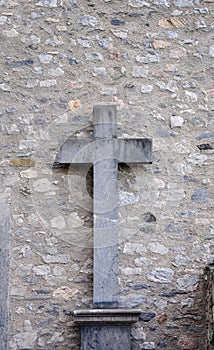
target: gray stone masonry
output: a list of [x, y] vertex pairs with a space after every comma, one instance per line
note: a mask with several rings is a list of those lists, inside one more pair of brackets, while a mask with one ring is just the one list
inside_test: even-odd
[[3, 350], [7, 349], [8, 339], [8, 319], [9, 315], [8, 304], [9, 279], [9, 253], [10, 231], [10, 216], [9, 205], [8, 200], [9, 202], [8, 194], [5, 192], [0, 193], [0, 249], [0, 282], [1, 280], [0, 287], [0, 349]]
[[[74, 138], [72, 159], [76, 154], [83, 162], [86, 148], [94, 154], [93, 121], [93, 105], [117, 105], [117, 140], [101, 141], [102, 151], [124, 153], [130, 138], [147, 138], [153, 141], [153, 164], [119, 163], [117, 187], [118, 193], [118, 287], [119, 291], [118, 308], [136, 308], [142, 310], [138, 322], [132, 325], [131, 336], [132, 350], [146, 349], [165, 350], [204, 350], [207, 336], [204, 268], [214, 261], [214, 186], [214, 102], [213, 67], [214, 53], [213, 30], [213, 0], [0, 0], [0, 193], [8, 195], [10, 214], [10, 238], [6, 235], [1, 247], [1, 260], [9, 259], [9, 265], [1, 264], [1, 340], [8, 343], [8, 350], [80, 350], [80, 330], [74, 321], [72, 310], [93, 309], [93, 203], [92, 172], [89, 163], [79, 164], [58, 164], [56, 157], [61, 147]], [[132, 153], [131, 157], [136, 160], [136, 144]], [[2, 198], [3, 208], [8, 202]]]

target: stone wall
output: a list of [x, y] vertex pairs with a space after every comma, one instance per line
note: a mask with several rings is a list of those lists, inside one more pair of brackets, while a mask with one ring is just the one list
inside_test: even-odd
[[[10, 255], [9, 309], [10, 313], [8, 349], [13, 350], [26, 349], [49, 350], [79, 349], [79, 330], [73, 323], [72, 310], [92, 306], [92, 208], [90, 168], [59, 167], [55, 161], [60, 146], [69, 136], [91, 138], [92, 126], [92, 109], [94, 104], [116, 104], [118, 109], [118, 132], [120, 137], [151, 137], [153, 141], [153, 165], [121, 165], [119, 173], [120, 209], [120, 284], [121, 306], [137, 307], [142, 310], [140, 322], [132, 328], [133, 349], [204, 349], [206, 340], [205, 310], [204, 267], [213, 261], [213, 240], [214, 236], [213, 203], [214, 196], [213, 185], [214, 92], [212, 68], [214, 54], [213, 33], [213, 0], [0, 0], [1, 60], [1, 81], [0, 131], [1, 147], [0, 172], [1, 196], [6, 198], [5, 208], [10, 205], [11, 228], [10, 243], [5, 239], [4, 248]], [[7, 303], [7, 293], [1, 297], [0, 311]], [[0, 326], [5, 338], [7, 329]], [[9, 285], [5, 276], [5, 291]]]
[[206, 349], [210, 350], [214, 349], [214, 324], [213, 305], [214, 297], [213, 293], [214, 289], [214, 284], [213, 267], [211, 264], [210, 266], [206, 268], [207, 289], [207, 338]]

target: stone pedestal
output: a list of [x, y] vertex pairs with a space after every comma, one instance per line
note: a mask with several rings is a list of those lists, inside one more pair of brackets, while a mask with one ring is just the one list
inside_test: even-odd
[[74, 321], [81, 326], [81, 350], [131, 350], [131, 341], [130, 337], [131, 329], [131, 325], [139, 320], [139, 316], [141, 311], [137, 309], [92, 309], [88, 310], [74, 310]]

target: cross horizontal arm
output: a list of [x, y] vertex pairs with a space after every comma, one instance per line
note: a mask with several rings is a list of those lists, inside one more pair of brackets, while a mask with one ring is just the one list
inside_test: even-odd
[[97, 139], [96, 140], [72, 139], [67, 140], [62, 146], [57, 157], [57, 162], [67, 164], [74, 163], [95, 163], [101, 159], [112, 158], [119, 162], [130, 163], [152, 163], [152, 140], [148, 138], [125, 139], [121, 139]]

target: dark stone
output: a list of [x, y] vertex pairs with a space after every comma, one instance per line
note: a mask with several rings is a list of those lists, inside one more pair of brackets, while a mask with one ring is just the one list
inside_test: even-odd
[[128, 288], [129, 287], [135, 290], [145, 289], [149, 289], [152, 287], [150, 285], [144, 284], [128, 284]]
[[37, 326], [39, 328], [46, 326], [51, 323], [55, 320], [55, 318], [51, 317], [38, 323]]
[[157, 347], [162, 348], [166, 348], [167, 347], [167, 343], [164, 341], [160, 341], [157, 343]]
[[198, 150], [209, 150], [214, 148], [208, 143], [204, 144], [201, 144], [196, 146], [200, 149]]
[[130, 345], [130, 326], [82, 326], [81, 341], [81, 350], [120, 350], [131, 350]]
[[143, 13], [139, 13], [133, 12], [128, 14], [130, 18], [131, 17], [141, 17], [145, 16]]
[[117, 19], [113, 19], [112, 21], [111, 19], [111, 24], [117, 26], [121, 26], [125, 25], [125, 22]]
[[148, 322], [156, 316], [156, 314], [151, 312], [142, 312], [139, 318], [141, 320], [139, 321]]
[[32, 105], [31, 107], [30, 105], [30, 109], [34, 111], [36, 113], [40, 112], [41, 108], [40, 110], [40, 106], [36, 105]]
[[19, 61], [6, 62], [6, 66], [9, 68], [14, 68], [23, 66], [27, 65], [28, 66], [32, 66], [34, 64], [34, 60], [30, 59], [28, 59]]
[[30, 44], [32, 45], [30, 45], [26, 47], [33, 50], [37, 50], [38, 48], [38, 46], [36, 45]]
[[47, 123], [47, 119], [45, 118], [37, 118], [34, 120], [35, 124], [41, 125], [45, 125]]
[[169, 130], [160, 129], [158, 131], [157, 129], [156, 135], [162, 138], [171, 137], [176, 137], [176, 133], [168, 131]]
[[52, 292], [48, 290], [46, 290], [40, 289], [38, 290], [33, 290], [38, 294], [48, 294]]
[[150, 326], [149, 329], [150, 331], [154, 332], [158, 329], [156, 327]]
[[11, 106], [7, 108], [6, 111], [8, 113], [12, 114], [16, 112], [16, 107], [15, 106]]
[[73, 65], [76, 64], [80, 63], [80, 60], [76, 59], [78, 58], [72, 57], [68, 57], [69, 64]]
[[54, 307], [55, 308], [45, 311], [48, 313], [46, 314], [54, 315], [58, 316], [59, 314], [59, 313], [58, 309]]
[[208, 132], [201, 134], [196, 137], [196, 140], [198, 140], [210, 138], [214, 138], [214, 132]]
[[148, 212], [144, 214], [143, 213], [144, 220], [149, 223], [150, 222], [156, 222], [156, 218], [152, 213]]
[[66, 316], [71, 316], [72, 314], [73, 313], [69, 310], [63, 310], [63, 314]]
[[191, 176], [184, 175], [183, 180], [184, 178], [184, 182], [192, 182], [196, 183], [200, 181], [199, 180], [195, 178], [189, 177]]
[[206, 203], [208, 200], [208, 190], [205, 188], [197, 188], [193, 194], [192, 193], [191, 199], [193, 202], [198, 203]]
[[177, 295], [181, 295], [186, 294], [188, 293], [184, 291], [172, 291], [168, 292], [165, 292], [160, 294], [161, 297], [169, 297], [169, 298], [173, 297]]

